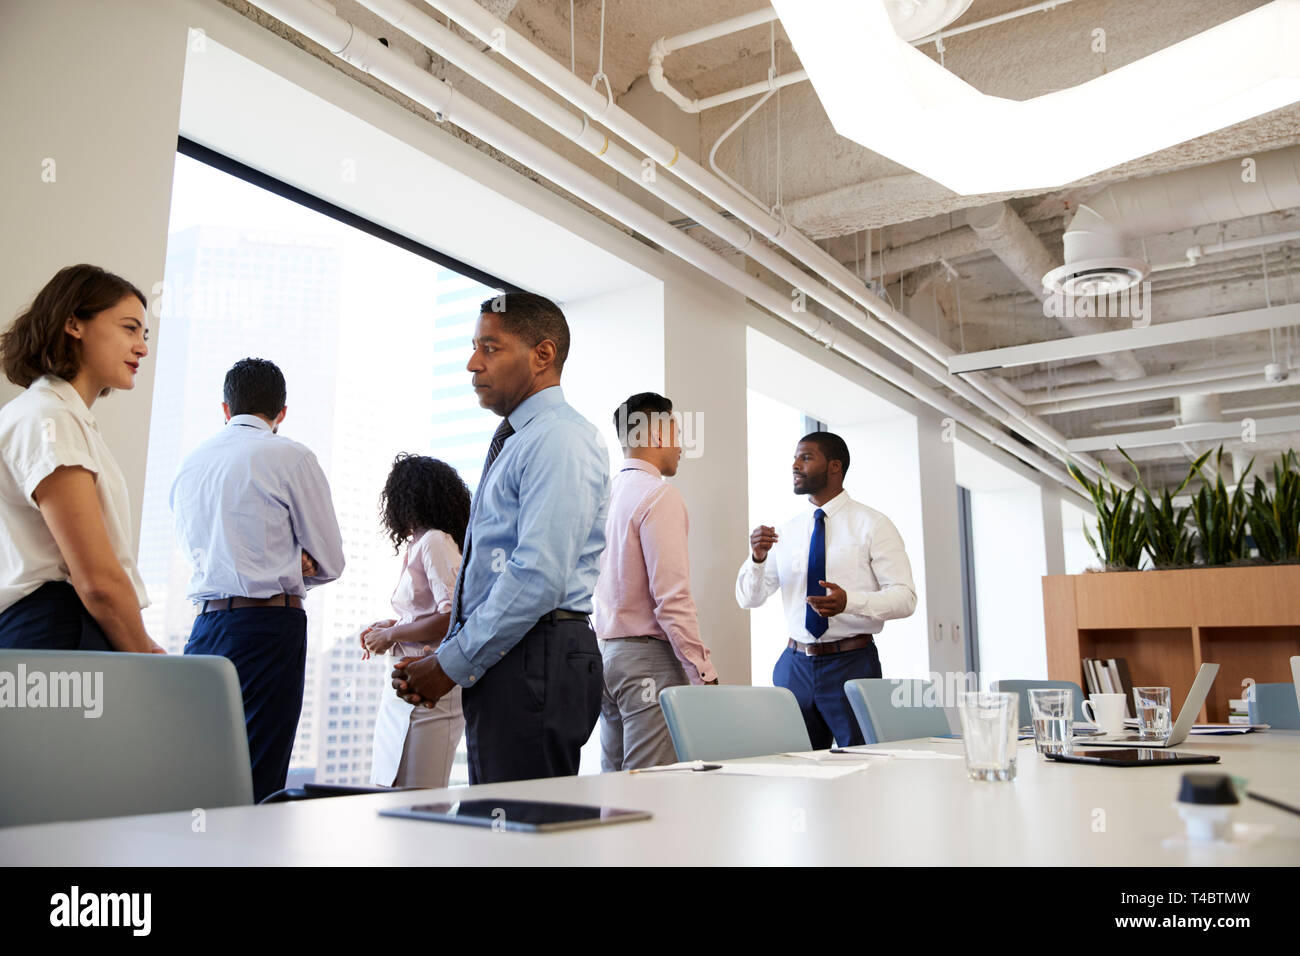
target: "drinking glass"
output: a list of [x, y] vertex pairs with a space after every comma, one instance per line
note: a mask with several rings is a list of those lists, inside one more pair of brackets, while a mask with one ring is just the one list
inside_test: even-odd
[[1171, 731], [1171, 689], [1167, 687], [1134, 687], [1133, 691], [1139, 726], [1139, 736], [1145, 740], [1162, 740], [1168, 737]]
[[1057, 753], [1072, 754], [1073, 691], [1069, 689], [1037, 688], [1028, 691], [1037, 752], [1041, 754]]
[[958, 706], [961, 723], [967, 770], [972, 779], [981, 780], [1014, 781], [1016, 769], [1016, 751], [1019, 722], [1018, 695], [1009, 693], [985, 692], [964, 692], [958, 695]]

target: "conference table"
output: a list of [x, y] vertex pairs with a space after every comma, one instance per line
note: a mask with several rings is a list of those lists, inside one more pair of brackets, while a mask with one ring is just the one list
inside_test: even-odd
[[[1204, 847], [1188, 844], [1174, 803], [1183, 772], [1221, 771], [1248, 778], [1250, 790], [1300, 806], [1300, 732], [1270, 731], [1230, 737], [1191, 736], [1178, 750], [1220, 754], [1219, 765], [1127, 768], [1049, 763], [1026, 741], [1018, 751], [1017, 779], [1009, 783], [973, 781], [966, 775], [961, 744], [920, 739], [874, 746], [906, 753], [865, 758], [865, 769], [835, 779], [725, 775], [717, 771], [602, 774], [460, 788], [360, 795], [257, 806], [206, 809], [0, 829], [0, 862], [10, 865], [96, 866], [446, 865], [994, 865], [1252, 866], [1300, 864], [1300, 817], [1249, 799], [1234, 810], [1236, 833], [1229, 845]], [[416, 803], [483, 798], [512, 798], [606, 805], [652, 812], [651, 820], [549, 833], [530, 833], [384, 817], [377, 811]], [[781, 767], [828, 765], [827, 761], [778, 755], [745, 761]]]

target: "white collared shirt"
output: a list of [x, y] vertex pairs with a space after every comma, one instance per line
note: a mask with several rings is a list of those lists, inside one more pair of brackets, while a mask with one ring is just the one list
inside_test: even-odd
[[802, 643], [831, 642], [854, 635], [879, 633], [887, 620], [911, 616], [916, 607], [916, 595], [909, 563], [899, 531], [885, 515], [851, 499], [844, 491], [821, 507], [825, 514], [826, 580], [846, 590], [846, 610], [827, 619], [828, 628], [819, 640], [805, 629], [808, 559], [816, 507], [810, 501], [805, 511], [777, 528], [778, 539], [762, 564], [755, 564], [751, 553], [739, 570], [735, 597], [742, 608], [757, 608], [774, 592], [780, 588], [787, 616], [788, 636]]
[[[338, 579], [344, 568], [342, 541], [327, 480], [314, 454], [304, 445], [273, 432], [271, 425], [257, 415], [233, 415], [223, 429], [185, 457], [172, 486], [169, 499], [179, 546], [194, 568], [186, 593], [191, 601], [230, 597], [266, 598], [283, 593], [304, 597], [308, 588]], [[305, 549], [315, 560], [319, 575], [303, 579], [300, 553]]]
[[91, 412], [75, 388], [63, 378], [47, 375], [38, 378], [20, 395], [0, 409], [0, 516], [5, 534], [0, 540], [0, 612], [49, 581], [70, 581], [69, 568], [32, 495], [37, 486], [60, 466], [79, 466], [92, 473], [110, 544], [131, 582], [142, 609], [150, 604], [132, 549], [130, 506], [126, 482]]

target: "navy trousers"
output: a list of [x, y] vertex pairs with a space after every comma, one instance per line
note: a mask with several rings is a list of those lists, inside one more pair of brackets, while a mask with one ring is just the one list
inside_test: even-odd
[[595, 633], [585, 620], [569, 619], [550, 622], [544, 619], [527, 632], [509, 652], [461, 693], [465, 718], [470, 785], [570, 775], [578, 773], [580, 750], [593, 731], [599, 715], [604, 682], [603, 665]]
[[299, 608], [272, 606], [209, 611], [197, 617], [183, 653], [222, 656], [233, 661], [240, 684], [247, 729], [255, 802], [284, 787], [303, 700], [307, 635], [305, 611]]
[[66, 582], [47, 582], [0, 613], [0, 648], [93, 651], [110, 651], [114, 650], [97, 622], [86, 609], [72, 585]]
[[777, 661], [773, 674], [773, 685], [790, 689], [799, 703], [813, 749], [826, 749], [832, 745], [832, 735], [837, 746], [861, 745], [866, 742], [843, 689], [845, 681], [858, 678], [880, 678], [882, 674], [877, 648], [873, 642], [869, 647], [838, 653], [810, 656], [788, 647]]

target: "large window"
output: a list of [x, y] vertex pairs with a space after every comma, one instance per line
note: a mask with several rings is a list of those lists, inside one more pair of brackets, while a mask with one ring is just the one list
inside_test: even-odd
[[[496, 290], [459, 272], [181, 154], [176, 166], [145, 489], [140, 565], [154, 605], [145, 611], [147, 629], [171, 652], [181, 652], [196, 611], [185, 596], [191, 567], [175, 545], [167, 492], [182, 458], [223, 426], [221, 383], [228, 367], [247, 355], [272, 359], [284, 371], [288, 387], [287, 414], [279, 432], [312, 448], [329, 478], [348, 564], [341, 580], [310, 592], [307, 602], [309, 640], [304, 703], [291, 763], [290, 781], [368, 782], [374, 718], [381, 695], [392, 692], [388, 677], [392, 658], [361, 661], [357, 632], [371, 621], [392, 616], [389, 602], [402, 562], [380, 529], [377, 501], [394, 456], [400, 452], [434, 455], [454, 465], [473, 490], [497, 419], [477, 405], [465, 369], [478, 304]], [[463, 751], [453, 772], [452, 784], [467, 782]]]

